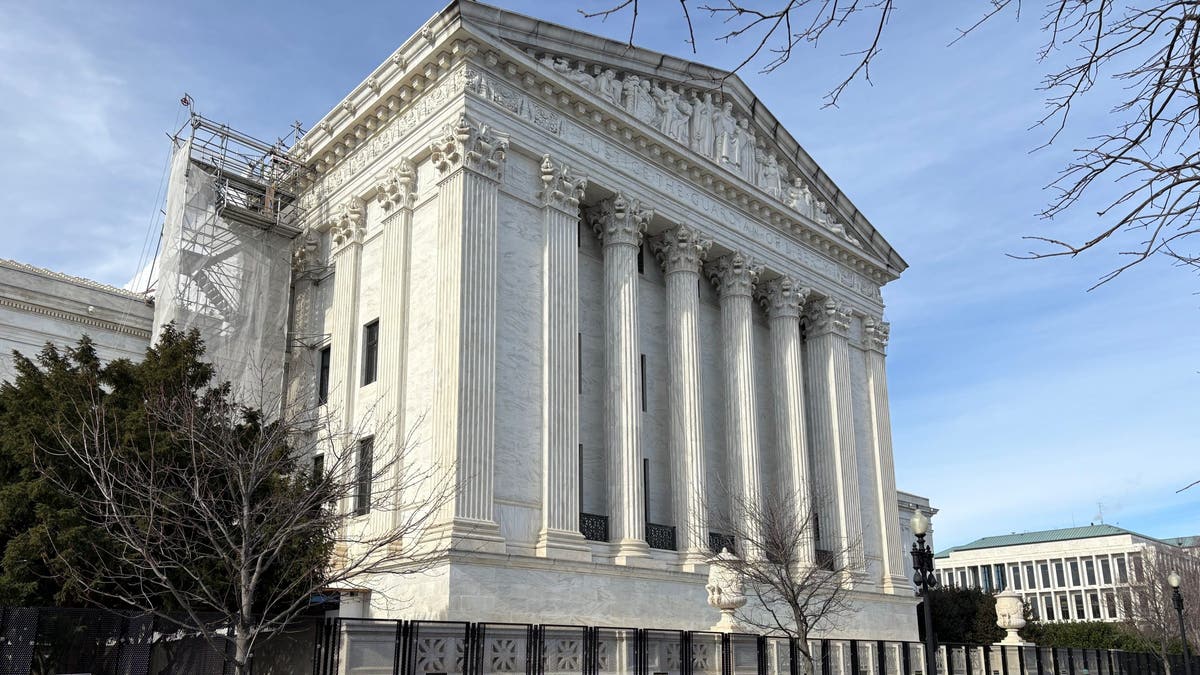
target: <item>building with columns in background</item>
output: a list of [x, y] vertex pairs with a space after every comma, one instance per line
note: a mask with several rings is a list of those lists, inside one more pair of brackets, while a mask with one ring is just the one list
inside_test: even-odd
[[[272, 160], [230, 168], [229, 145], [257, 143], [199, 117], [175, 156], [154, 305], [155, 331], [172, 320], [201, 330], [221, 374], [243, 387], [266, 383], [284, 392], [286, 404], [318, 406], [346, 429], [369, 428], [374, 418], [412, 435], [410, 461], [453, 471], [455, 493], [443, 523], [454, 545], [429, 574], [382, 579], [341, 608], [361, 616], [707, 629], [718, 616], [706, 603], [707, 560], [728, 535], [718, 525], [740, 500], [753, 505], [782, 494], [815, 510], [821, 527], [808, 559], [826, 550], [843, 556], [856, 614], [837, 628], [839, 637], [916, 640], [915, 608], [895, 483], [885, 359], [889, 330], [880, 289], [906, 269], [904, 261], [738, 76], [473, 2], [457, 1], [432, 18], [285, 153], [259, 147]], [[350, 516], [365, 527], [381, 516], [368, 511]], [[267, 170], [289, 173], [288, 180], [265, 179]]]

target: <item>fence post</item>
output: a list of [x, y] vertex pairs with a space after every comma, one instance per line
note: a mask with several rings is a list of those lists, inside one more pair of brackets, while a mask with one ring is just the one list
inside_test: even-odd
[[722, 675], [732, 675], [733, 670], [732, 649], [732, 639], [729, 633], [721, 633], [722, 654], [721, 665], [722, 671]]
[[821, 666], [822, 668], [821, 675], [832, 675], [831, 665], [830, 644], [830, 639], [821, 639]]

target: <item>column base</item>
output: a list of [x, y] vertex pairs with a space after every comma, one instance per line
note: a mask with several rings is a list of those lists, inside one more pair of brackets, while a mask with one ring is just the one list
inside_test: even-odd
[[680, 553], [680, 569], [685, 572], [707, 574], [709, 570], [708, 559], [712, 554], [704, 551], [687, 551]]
[[883, 577], [881, 581], [882, 590], [886, 593], [900, 595], [911, 595], [915, 590], [910, 581], [906, 576], [900, 575], [889, 575]]
[[646, 542], [638, 539], [624, 539], [617, 543], [618, 549], [613, 562], [618, 565], [642, 567], [653, 567], [657, 565], [650, 556], [650, 551]]
[[430, 528], [428, 536], [433, 539], [442, 541], [450, 550], [465, 552], [494, 553], [503, 554], [507, 553], [506, 540], [500, 532], [499, 526], [496, 522], [461, 518], [455, 518], [449, 522]]
[[542, 529], [539, 533], [534, 555], [539, 557], [586, 562], [591, 562], [592, 558], [591, 547], [581, 533], [554, 529]]

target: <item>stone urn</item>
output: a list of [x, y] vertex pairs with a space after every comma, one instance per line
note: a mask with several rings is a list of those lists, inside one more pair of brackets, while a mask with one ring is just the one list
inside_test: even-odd
[[708, 604], [722, 612], [720, 621], [710, 629], [720, 632], [742, 632], [742, 628], [734, 619], [734, 612], [747, 603], [742, 576], [736, 569], [738, 558], [725, 547], [719, 554], [709, 559], [709, 578], [705, 587], [708, 594]]
[[1020, 595], [1009, 588], [996, 596], [996, 603], [997, 625], [1006, 631], [1007, 635], [999, 644], [1006, 645], [1023, 645], [1028, 644], [1020, 638], [1018, 631], [1026, 625], [1024, 617], [1024, 606]]

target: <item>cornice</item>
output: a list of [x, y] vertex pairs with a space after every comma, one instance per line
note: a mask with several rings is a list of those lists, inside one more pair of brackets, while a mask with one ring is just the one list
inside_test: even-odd
[[148, 295], [113, 286], [99, 282], [31, 265], [8, 259], [0, 259], [0, 267], [6, 268], [73, 284], [81, 287], [104, 292], [125, 298], [145, 302], [149, 300]]
[[[795, 205], [804, 197], [797, 187], [785, 186], [776, 198], [704, 157], [699, 156], [617, 107], [595, 101], [590, 93], [514, 47], [464, 29], [457, 2], [435, 17], [357, 87], [294, 146], [291, 154], [313, 168], [317, 183], [352, 156], [369, 141], [413, 109], [429, 89], [448, 86], [457, 93], [459, 82], [448, 82], [444, 76], [460, 67], [485, 69], [518, 86], [556, 112], [568, 116], [577, 123], [609, 135], [650, 160], [685, 176], [693, 183], [778, 230], [795, 237], [882, 285], [898, 277], [905, 264], [899, 259], [884, 261], [855, 246], [836, 230], [836, 224], [822, 223], [797, 211]], [[816, 186], [831, 182], [796, 144], [796, 156], [788, 159], [794, 172], [806, 176]], [[829, 203], [848, 202], [835, 187]], [[550, 126], [548, 121], [533, 119], [542, 128]], [[482, 95], [465, 82], [466, 92]], [[865, 219], [854, 209], [852, 220]]]
[[30, 313], [101, 329], [111, 332], [120, 333], [147, 340], [151, 338], [151, 331], [138, 328], [124, 324], [103, 320], [66, 311], [49, 308], [44, 306], [4, 297], [0, 297], [0, 307], [4, 307]]

